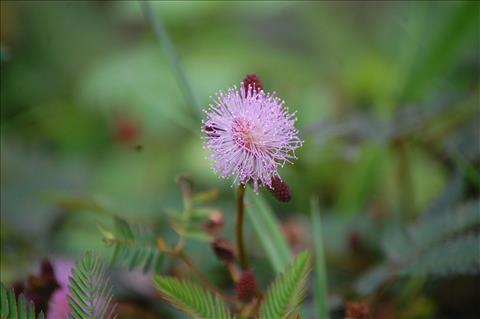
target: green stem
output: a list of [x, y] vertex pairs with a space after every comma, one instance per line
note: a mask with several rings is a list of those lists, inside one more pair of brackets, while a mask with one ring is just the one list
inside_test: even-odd
[[188, 258], [183, 252], [179, 253], [175, 255], [182, 260], [189, 268], [192, 273], [196, 275], [199, 280], [204, 287], [208, 289], [215, 294], [217, 294], [223, 298], [227, 301], [231, 303], [235, 303], [236, 302], [235, 298], [232, 297], [226, 294], [222, 291], [220, 290], [208, 280], [208, 278], [199, 270], [198, 269], [193, 261]]
[[236, 227], [237, 249], [238, 251], [240, 264], [243, 270], [248, 269], [248, 262], [245, 250], [243, 233], [244, 211], [244, 205], [245, 185], [240, 184], [237, 191], [237, 214]]
[[197, 114], [197, 116], [201, 116], [201, 107], [194, 95], [192, 88], [179, 61], [178, 55], [166, 29], [161, 21], [160, 17], [155, 15], [149, 1], [143, 0], [141, 4], [144, 16], [151, 26], [158, 41], [162, 44], [165, 49], [167, 56], [174, 68], [178, 83], [187, 102], [189, 104], [193, 107]]

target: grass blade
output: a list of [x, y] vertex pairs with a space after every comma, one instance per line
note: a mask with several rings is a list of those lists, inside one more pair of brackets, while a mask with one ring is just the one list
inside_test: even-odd
[[318, 205], [318, 198], [314, 197], [311, 200], [311, 214], [313, 233], [313, 240], [315, 260], [314, 268], [315, 274], [315, 300], [317, 311], [317, 317], [328, 319], [329, 317], [327, 303], [327, 281], [325, 259], [322, 230], [320, 218], [320, 211]]
[[202, 109], [193, 92], [193, 90], [187, 78], [184, 70], [179, 61], [178, 55], [167, 31], [159, 17], [154, 14], [150, 1], [144, 0], [146, 1], [141, 1], [142, 10], [146, 19], [151, 26], [159, 43], [163, 46], [171, 64], [173, 65], [175, 73], [177, 77], [178, 83], [188, 104], [190, 104], [198, 117], [202, 116], [201, 109]]
[[404, 92], [405, 97], [414, 99], [421, 96], [436, 77], [441, 74], [456, 55], [465, 38], [478, 22], [478, 13], [480, 6], [478, 2], [474, 1], [465, 1], [458, 4], [458, 7], [454, 9], [449, 19], [445, 24], [443, 29], [436, 32], [437, 37], [433, 41], [425, 54], [414, 69], [411, 75]]
[[276, 273], [279, 273], [289, 265], [292, 259], [292, 255], [289, 247], [283, 235], [280, 224], [274, 215], [271, 209], [261, 196], [254, 194], [251, 191], [247, 191], [247, 200], [254, 205], [246, 209], [248, 218], [252, 224], [255, 231], [260, 240], [262, 245], [271, 264]]

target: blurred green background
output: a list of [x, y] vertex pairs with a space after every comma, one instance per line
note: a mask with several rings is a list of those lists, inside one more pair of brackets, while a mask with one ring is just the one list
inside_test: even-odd
[[[453, 1], [423, 2], [297, 1], [231, 1], [152, 1], [153, 9], [168, 30], [194, 94], [202, 107], [207, 107], [216, 91], [238, 85], [247, 73], [257, 73], [267, 91], [275, 91], [298, 116], [297, 126], [306, 145], [298, 151], [299, 160], [280, 171], [293, 190], [293, 200], [287, 204], [276, 203], [266, 192], [265, 196], [282, 222], [290, 243], [299, 249], [310, 245], [309, 219], [310, 196], [318, 195], [323, 224], [331, 309], [335, 309], [354, 295], [353, 284], [369, 267], [388, 259], [382, 252], [382, 236], [428, 215], [479, 199], [480, 171], [479, 113], [480, 23], [478, 2]], [[76, 256], [92, 248], [106, 253], [94, 214], [74, 214], [56, 203], [64, 197], [101, 202], [114, 212], [137, 221], [156, 223], [166, 211], [181, 208], [181, 195], [174, 177], [189, 172], [197, 190], [218, 189], [221, 196], [217, 204], [225, 213], [229, 230], [234, 216], [233, 190], [230, 183], [213, 174], [200, 138], [201, 113], [182, 96], [172, 64], [135, 1], [1, 1], [1, 279], [9, 283], [35, 270], [38, 261], [47, 256]], [[427, 318], [449, 313], [458, 318], [469, 318], [472, 300], [468, 295], [446, 305], [442, 295], [450, 279], [442, 279], [424, 292], [409, 281], [391, 291], [383, 318]], [[266, 278], [262, 282], [270, 281], [268, 264], [262, 263], [263, 253], [252, 249]], [[202, 261], [206, 269], [214, 269], [216, 260], [208, 250]], [[253, 245], [258, 239], [249, 227], [247, 240]], [[478, 200], [472, 208], [479, 214]]]

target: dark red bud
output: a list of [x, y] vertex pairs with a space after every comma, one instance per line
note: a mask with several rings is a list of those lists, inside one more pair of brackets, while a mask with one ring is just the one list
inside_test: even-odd
[[269, 187], [270, 192], [272, 193], [275, 198], [282, 202], [289, 202], [291, 199], [291, 192], [290, 188], [285, 180], [280, 179], [278, 176], [274, 176], [271, 180], [271, 187]]
[[245, 94], [246, 96], [248, 91], [252, 94], [255, 90], [255, 94], [256, 93], [260, 91], [263, 90], [263, 85], [261, 80], [254, 74], [247, 74], [243, 81], [244, 91], [245, 89]]
[[236, 285], [236, 289], [237, 297], [242, 301], [248, 302], [249, 301], [257, 295], [258, 288], [257, 285], [255, 277], [253, 272], [249, 270], [245, 270], [247, 271], [244, 271], [240, 279]]
[[204, 224], [204, 228], [209, 232], [211, 233], [216, 231], [220, 229], [224, 226], [224, 213], [218, 210], [216, 210], [211, 213], [210, 213], [208, 217], [208, 221]]
[[350, 302], [346, 304], [345, 309], [345, 313], [347, 318], [350, 319], [367, 319], [369, 316], [369, 308], [367, 304], [362, 302]]
[[215, 254], [219, 259], [226, 263], [231, 263], [235, 261], [235, 250], [233, 244], [228, 241], [228, 240], [220, 238], [218, 238], [212, 243], [212, 247]]

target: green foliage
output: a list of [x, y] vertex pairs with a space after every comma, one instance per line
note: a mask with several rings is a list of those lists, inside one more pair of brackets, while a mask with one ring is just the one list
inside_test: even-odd
[[327, 304], [327, 280], [324, 249], [322, 234], [322, 227], [320, 219], [320, 211], [318, 205], [318, 198], [311, 198], [311, 212], [313, 240], [315, 256], [315, 297], [318, 317], [327, 319], [329, 318]]
[[442, 25], [442, 29], [436, 32], [432, 42], [427, 49], [425, 54], [418, 61], [410, 76], [410, 78], [404, 92], [405, 97], [410, 98], [416, 98], [425, 94], [429, 86], [434, 82], [435, 78], [441, 74], [457, 55], [463, 41], [478, 21], [479, 3], [475, 1], [463, 1], [453, 10], [448, 20]]
[[385, 251], [390, 260], [400, 262], [405, 261], [407, 256], [429, 250], [433, 246], [446, 240], [464, 233], [480, 225], [480, 212], [478, 208], [480, 205], [480, 201], [473, 201], [442, 214], [432, 214], [424, 215], [419, 222], [409, 226], [405, 231], [398, 231], [388, 235], [383, 241]]
[[19, 295], [16, 299], [13, 288], [9, 288], [8, 292], [3, 283], [0, 286], [0, 318], [11, 319], [44, 319], [44, 315], [42, 311], [36, 316], [34, 303], [32, 302], [27, 303], [23, 294]]
[[385, 151], [378, 147], [374, 146], [370, 146], [363, 149], [359, 161], [352, 169], [347, 176], [342, 187], [337, 206], [338, 211], [350, 216], [363, 209], [366, 203], [374, 192], [377, 184], [377, 181], [382, 172], [382, 165], [385, 159]]
[[361, 277], [356, 284], [357, 290], [367, 295], [372, 292], [390, 277], [395, 276], [427, 275], [434, 276], [445, 276], [461, 274], [480, 274], [480, 262], [478, 251], [480, 244], [480, 238], [477, 231], [480, 224], [480, 201], [473, 201], [445, 213], [424, 215], [419, 222], [410, 226], [403, 232], [397, 232], [387, 235], [383, 240], [385, 252], [388, 258], [387, 262], [374, 268]]
[[164, 256], [157, 248], [155, 236], [151, 230], [144, 226], [132, 226], [122, 218], [118, 217], [114, 217], [114, 226], [112, 231], [101, 228], [104, 238], [105, 244], [114, 246], [114, 251], [112, 257], [112, 264], [119, 263], [126, 264], [130, 270], [139, 267], [145, 272], [152, 270], [159, 273], [163, 262]]
[[284, 237], [279, 223], [268, 204], [264, 201], [260, 195], [255, 195], [248, 191], [247, 196], [248, 201], [253, 202], [253, 207], [246, 209], [249, 219], [252, 224], [255, 231], [276, 273], [281, 272], [289, 263], [292, 258], [290, 249]]
[[199, 319], [208, 319], [212, 318], [219, 319], [227, 319], [232, 318], [230, 312], [219, 297], [215, 296], [196, 284], [185, 280], [180, 280], [168, 277], [156, 276], [154, 280], [157, 287], [164, 298], [190, 318]]
[[69, 288], [71, 295], [67, 296], [71, 311], [69, 315], [69, 319], [107, 319], [116, 318], [115, 311], [116, 305], [112, 304], [112, 289], [109, 285], [108, 279], [106, 276], [106, 268], [97, 255], [87, 252], [82, 259], [77, 262], [71, 274]]
[[265, 299], [261, 306], [260, 313], [260, 318], [264, 319], [277, 318], [290, 318], [295, 315], [298, 307], [304, 297], [306, 292], [308, 276], [311, 269], [311, 256], [309, 252], [304, 252], [299, 254], [291, 266], [290, 266], [280, 275], [277, 278], [271, 286], [268, 291]]
[[426, 251], [422, 254], [411, 264], [407, 266], [402, 270], [402, 274], [407, 275], [431, 275], [444, 276], [454, 274], [476, 274], [480, 273], [480, 257], [479, 253], [480, 241], [480, 235], [476, 234], [469, 234], [456, 239], [449, 240]]
[[[192, 190], [190, 189], [191, 185], [187, 185], [189, 190], [186, 195], [183, 190], [182, 192], [184, 205], [182, 212], [173, 211], [169, 214], [170, 224], [173, 230], [181, 237], [198, 241], [209, 242], [213, 242], [213, 237], [207, 232], [205, 230], [203, 226], [207, 222], [210, 215], [216, 211], [214, 208], [202, 206], [206, 203], [210, 201], [218, 196], [218, 191], [214, 190], [191, 194]], [[185, 187], [185, 182], [183, 182], [183, 187]]]

